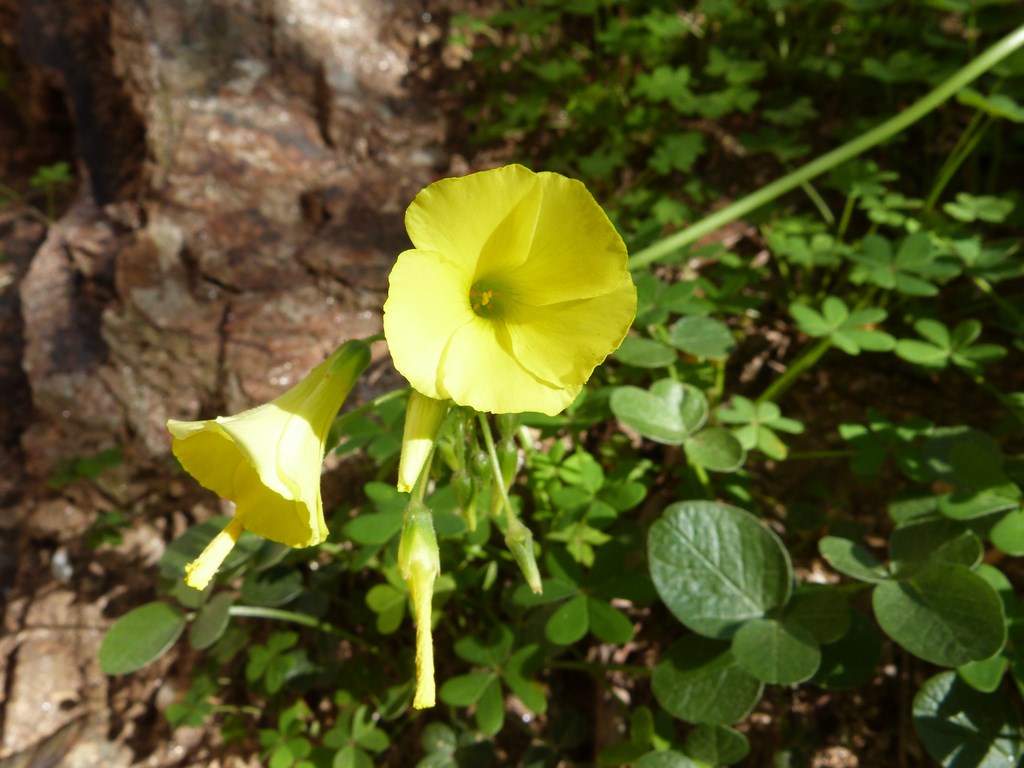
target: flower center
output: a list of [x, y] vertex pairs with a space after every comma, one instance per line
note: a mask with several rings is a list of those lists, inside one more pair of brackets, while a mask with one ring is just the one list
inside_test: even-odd
[[469, 291], [469, 302], [472, 309], [478, 316], [486, 318], [494, 318], [503, 316], [503, 292], [496, 287], [476, 282]]

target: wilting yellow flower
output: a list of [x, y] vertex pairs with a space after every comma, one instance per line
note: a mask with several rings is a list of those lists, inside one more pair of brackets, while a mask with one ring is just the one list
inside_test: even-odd
[[398, 553], [398, 563], [400, 571], [409, 588], [416, 628], [416, 686], [413, 703], [414, 708], [434, 707], [435, 703], [435, 686], [431, 621], [434, 583], [440, 572], [439, 551], [430, 510], [419, 500], [413, 498], [405, 512]]
[[360, 341], [348, 341], [294, 387], [268, 403], [233, 416], [193, 422], [169, 420], [167, 426], [173, 437], [172, 450], [182, 465], [201, 485], [236, 504], [234, 519], [186, 569], [186, 582], [194, 588], [204, 589], [244, 529], [265, 538], [294, 547], [305, 547], [323, 542], [327, 535], [320, 490], [321, 466], [328, 432], [339, 408], [371, 358], [368, 345]]
[[419, 193], [405, 214], [406, 227], [415, 248], [401, 253], [391, 273], [388, 299], [384, 308], [384, 330], [395, 365], [416, 390], [429, 397], [495, 413], [537, 411], [554, 416], [572, 402], [597, 365], [621, 343], [636, 313], [636, 292], [627, 268], [627, 251], [618, 233], [582, 183], [554, 173], [535, 173], [517, 164], [433, 183]]

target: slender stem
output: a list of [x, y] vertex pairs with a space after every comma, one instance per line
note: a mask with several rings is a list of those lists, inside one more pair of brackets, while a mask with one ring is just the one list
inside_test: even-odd
[[360, 638], [333, 625], [329, 624], [309, 615], [281, 609], [258, 606], [234, 605], [229, 608], [228, 614], [232, 616], [243, 617], [264, 618], [301, 625], [334, 635], [342, 637], [360, 647], [373, 653], [377, 653], [378, 649], [373, 645]]
[[961, 166], [973, 152], [993, 120], [990, 116], [984, 122], [980, 118], [982, 114], [979, 110], [972, 120], [965, 129], [953, 150], [948, 157], [940, 170], [935, 183], [925, 203], [923, 211], [927, 213], [933, 210], [940, 196]]
[[801, 375], [814, 366], [821, 357], [831, 348], [832, 344], [830, 337], [824, 337], [797, 357], [785, 372], [768, 387], [757, 399], [756, 403], [773, 402], [792, 386]]
[[715, 496], [707, 473], [703, 466], [696, 462], [691, 460], [687, 457], [688, 464], [702, 488], [705, 495], [709, 500], [714, 500]]
[[335, 428], [339, 427], [355, 416], [376, 409], [390, 401], [406, 396], [411, 391], [409, 387], [393, 390], [378, 396], [367, 402], [342, 414], [337, 417], [334, 424]]
[[844, 241], [845, 235], [851, 219], [857, 197], [856, 195], [851, 195], [847, 197], [836, 233], [836, 239], [840, 242]]
[[423, 503], [430, 476], [433, 459], [435, 454], [436, 444], [436, 439], [431, 445], [430, 449], [419, 474], [412, 492], [417, 501]]
[[965, 86], [1024, 44], [1024, 25], [1021, 25], [978, 56], [908, 108], [867, 132], [796, 170], [706, 217], [693, 225], [671, 235], [634, 254], [630, 259], [630, 268], [635, 269], [648, 265], [766, 204], [798, 186], [896, 135], [932, 111]]
[[983, 278], [978, 276], [972, 276], [972, 281], [976, 287], [988, 297], [1020, 327], [1024, 327], [1024, 315], [1017, 309], [1015, 305], [999, 295], [990, 282]]
[[478, 415], [482, 433], [494, 476], [495, 485], [498, 489], [501, 502], [505, 509], [508, 526], [510, 531], [517, 519], [509, 498], [500, 464], [498, 459], [494, 439], [486, 415], [481, 413]]
[[825, 200], [810, 183], [805, 181], [799, 185], [807, 195], [818, 210], [824, 221], [830, 226], [835, 225], [835, 217]]

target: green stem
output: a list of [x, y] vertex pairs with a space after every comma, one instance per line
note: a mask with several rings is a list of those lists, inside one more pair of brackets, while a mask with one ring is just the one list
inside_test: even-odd
[[857, 197], [856, 195], [849, 195], [846, 200], [844, 207], [836, 233], [836, 238], [839, 243], [844, 241], [845, 235], [851, 219]]
[[360, 638], [333, 625], [329, 624], [309, 615], [281, 609], [257, 606], [233, 605], [228, 610], [229, 616], [242, 617], [263, 618], [296, 624], [341, 637], [358, 646], [373, 653], [377, 653], [378, 649], [373, 645]]
[[989, 298], [1020, 327], [1024, 327], [1024, 315], [1018, 310], [1014, 304], [1001, 297], [991, 284], [986, 279], [976, 276], [972, 276], [972, 281], [976, 287], [984, 293]]
[[932, 111], [960, 90], [1024, 44], [1024, 25], [1022, 25], [982, 53], [908, 108], [871, 130], [800, 168], [706, 217], [693, 225], [671, 235], [634, 254], [630, 259], [630, 268], [635, 269], [648, 265], [766, 204], [815, 177], [883, 142], [897, 134]]
[[333, 429], [336, 429], [343, 425], [349, 420], [360, 414], [376, 409], [390, 401], [395, 400], [408, 395], [410, 388], [406, 387], [388, 392], [378, 396], [369, 401], [338, 416], [334, 422]]
[[756, 403], [773, 402], [792, 386], [801, 375], [814, 366], [817, 362], [831, 347], [832, 343], [829, 337], [821, 338], [814, 346], [808, 348], [794, 360], [787, 370], [767, 388], [757, 399]]
[[802, 189], [807, 195], [818, 210], [826, 224], [831, 227], [835, 224], [835, 217], [825, 200], [809, 182], [802, 182], [800, 185]]
[[[932, 212], [940, 196], [961, 166], [973, 152], [988, 128], [993, 123], [993, 118], [989, 117], [986, 121], [972, 119], [963, 133], [952, 151], [941, 168], [935, 183], [926, 201], [923, 209], [925, 213]], [[978, 112], [974, 117], [979, 117], [982, 113]]]
[[478, 415], [482, 433], [495, 480], [495, 485], [498, 489], [501, 502], [506, 512], [507, 525], [510, 531], [518, 520], [512, 507], [505, 484], [492, 433], [486, 415], [482, 413]]
[[715, 496], [707, 473], [703, 466], [696, 462], [691, 460], [687, 457], [688, 464], [698, 481], [707, 499], [714, 500]]

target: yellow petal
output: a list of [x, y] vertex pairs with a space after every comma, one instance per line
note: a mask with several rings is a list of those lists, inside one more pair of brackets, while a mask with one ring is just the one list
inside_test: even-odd
[[456, 330], [477, 318], [469, 305], [469, 291], [472, 285], [472, 273], [435, 252], [412, 250], [401, 253], [390, 275], [388, 298], [384, 306], [384, 330], [395, 367], [410, 383], [414, 389], [429, 397], [439, 400], [448, 399], [447, 393], [438, 387], [438, 369], [446, 347]]
[[206, 588], [220, 566], [233, 548], [243, 531], [243, 526], [236, 516], [230, 520], [227, 525], [207, 546], [199, 556], [185, 567], [185, 581], [188, 586], [201, 591]]
[[593, 298], [538, 307], [519, 305], [510, 310], [507, 326], [516, 359], [535, 376], [562, 386], [577, 386], [587, 381], [595, 368], [619, 345], [631, 326], [636, 310], [636, 290], [628, 274], [611, 293]]
[[499, 278], [520, 301], [532, 305], [543, 305], [599, 296], [615, 291], [628, 274], [628, 255], [625, 245], [606, 215], [581, 182], [553, 173], [541, 173], [540, 178], [543, 197], [529, 255], [526, 261]]
[[564, 409], [577, 395], [582, 385], [564, 387], [541, 379], [522, 366], [513, 353], [511, 338], [503, 322], [474, 317], [473, 321], [459, 329], [452, 338], [439, 367], [440, 388], [457, 404], [468, 406], [482, 412], [509, 413], [532, 411], [553, 415]]
[[[416, 249], [436, 251], [459, 263], [471, 277], [475, 273], [478, 259], [493, 234], [525, 197], [538, 194], [539, 182], [535, 174], [519, 164], [472, 174], [460, 178], [444, 179], [431, 184], [419, 193], [407, 210], [404, 224]], [[525, 251], [518, 256], [520, 260], [526, 256]]]
[[410, 396], [406, 412], [398, 474], [397, 489], [401, 492], [410, 492], [415, 485], [431, 453], [437, 433], [448, 410], [448, 403], [425, 396], [414, 390]]

